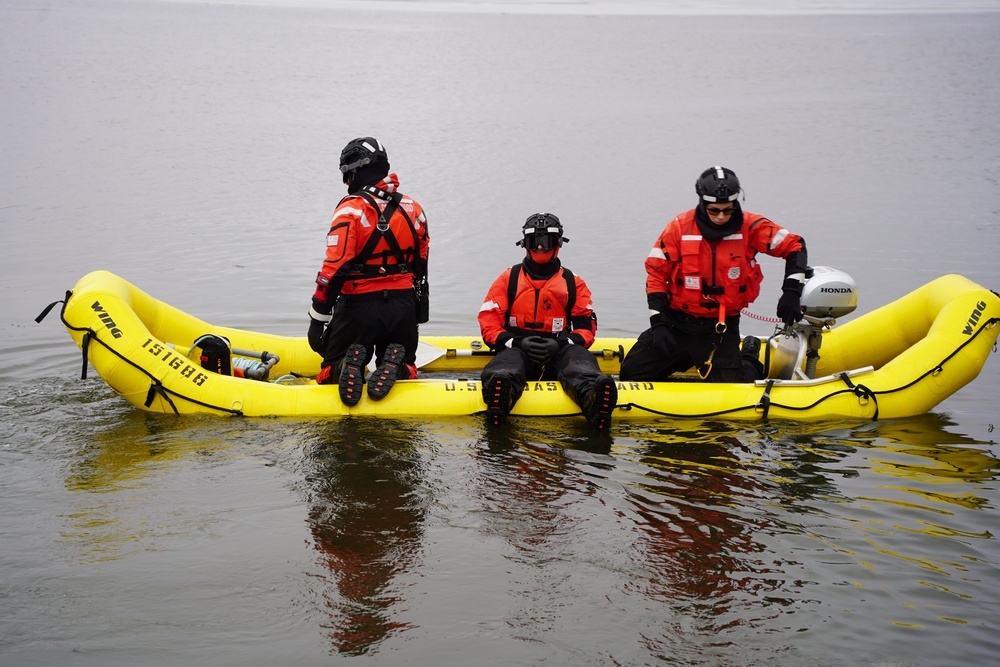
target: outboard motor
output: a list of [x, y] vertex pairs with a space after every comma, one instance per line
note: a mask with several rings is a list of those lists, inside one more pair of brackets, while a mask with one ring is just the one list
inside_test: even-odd
[[803, 319], [790, 327], [782, 325], [767, 341], [771, 349], [767, 376], [772, 379], [809, 379], [814, 377], [823, 332], [833, 327], [837, 319], [849, 314], [857, 308], [857, 286], [852, 277], [842, 271], [825, 266], [811, 268], [811, 274], [804, 285], [800, 303], [804, 312]]

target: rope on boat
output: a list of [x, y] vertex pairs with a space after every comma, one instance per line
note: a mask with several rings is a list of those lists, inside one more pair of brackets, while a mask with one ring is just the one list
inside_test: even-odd
[[[970, 344], [984, 331], [1000, 323], [1000, 318], [995, 317], [983, 321], [971, 336], [936, 365], [907, 384], [891, 389], [876, 391], [861, 384], [855, 385], [846, 373], [837, 374], [849, 387], [825, 395], [811, 404], [803, 406], [793, 406], [772, 402], [769, 395], [774, 382], [767, 383], [760, 400], [756, 404], [697, 414], [679, 414], [656, 410], [637, 403], [627, 403], [616, 407], [622, 410], [638, 409], [658, 416], [678, 418], [709, 418], [755, 409], [762, 410], [762, 419], [766, 419], [769, 411], [773, 407], [794, 411], [807, 411], [827, 400], [844, 393], [852, 393], [861, 401], [870, 399], [876, 405], [872, 420], [877, 420], [879, 411], [877, 400], [878, 395], [889, 394], [904, 390], [918, 383], [928, 376], [942, 372], [945, 364]], [[35, 320], [40, 323], [57, 303], [63, 303], [59, 318], [68, 329], [84, 332], [81, 348], [83, 353], [83, 368], [80, 379], [86, 379], [89, 345], [90, 341], [97, 341], [109, 351], [150, 378], [151, 384], [145, 403], [146, 407], [150, 406], [155, 395], [160, 395], [171, 407], [176, 414], [180, 414], [176, 406], [170, 398], [170, 394], [194, 404], [238, 416], [244, 416], [241, 410], [217, 406], [189, 397], [167, 388], [147, 370], [126, 357], [99, 338], [96, 332], [90, 328], [73, 326], [65, 318], [65, 310], [73, 291], [68, 290], [64, 299], [49, 304]], [[995, 353], [997, 347], [996, 342], [993, 347]]]
[[83, 359], [83, 367], [80, 380], [85, 380], [87, 375], [88, 355], [90, 342], [95, 341], [126, 363], [137, 369], [150, 378], [150, 387], [144, 404], [147, 408], [151, 406], [154, 397], [159, 396], [171, 407], [176, 415], [180, 414], [169, 394], [191, 403], [237, 416], [243, 416], [243, 412], [239, 410], [217, 406], [187, 396], [167, 388], [153, 375], [147, 370], [122, 354], [102, 340], [93, 329], [85, 327], [77, 327], [69, 323], [65, 317], [65, 310], [73, 291], [67, 291], [64, 299], [49, 304], [35, 320], [40, 323], [57, 303], [63, 303], [60, 313], [60, 319], [67, 328], [79, 332], [84, 332], [81, 347]]
[[902, 391], [918, 383], [930, 375], [943, 372], [945, 364], [959, 353], [984, 331], [1000, 323], [1000, 318], [995, 317], [983, 321], [980, 327], [965, 341], [933, 367], [911, 381], [896, 388], [875, 391], [862, 384], [853, 384], [846, 372], [837, 374], [848, 387], [827, 394], [809, 405], [795, 406], [773, 402], [770, 397], [771, 388], [773, 383], [769, 382], [765, 388], [760, 401], [752, 405], [747, 405], [716, 411], [697, 414], [679, 414], [656, 410], [637, 403], [628, 403], [617, 407], [624, 410], [638, 409], [659, 416], [677, 418], [705, 418], [722, 416], [759, 408], [762, 412], [762, 419], [766, 419], [768, 413], [771, 408], [779, 408], [791, 411], [807, 411], [827, 400], [844, 393], [851, 393], [858, 397], [859, 402], [870, 400], [874, 403], [875, 409], [872, 420], [877, 420], [879, 411], [877, 399], [879, 395], [886, 395]]

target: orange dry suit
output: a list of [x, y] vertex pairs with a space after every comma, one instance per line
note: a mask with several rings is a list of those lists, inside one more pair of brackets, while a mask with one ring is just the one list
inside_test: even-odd
[[672, 309], [700, 318], [724, 319], [736, 315], [759, 295], [763, 274], [756, 260], [758, 252], [783, 258], [805, 249], [801, 238], [760, 215], [744, 211], [742, 224], [738, 230], [712, 242], [704, 238], [695, 219], [695, 208], [675, 217], [665, 228], [645, 261], [647, 298], [651, 314]]
[[358, 295], [383, 291], [412, 290], [416, 282], [425, 278], [429, 245], [429, 236], [422, 208], [416, 201], [398, 192], [399, 179], [395, 173], [391, 173], [382, 181], [343, 198], [336, 208], [327, 238], [326, 256], [316, 281], [317, 285], [313, 298], [313, 308], [318, 314], [329, 315], [338, 295]]
[[484, 341], [493, 349], [508, 347], [512, 339], [529, 336], [545, 336], [571, 340], [574, 344], [589, 348], [593, 343], [596, 330], [596, 319], [592, 307], [592, 294], [583, 279], [564, 268], [558, 269], [552, 277], [545, 279], [534, 279], [519, 264], [508, 269], [496, 279], [489, 291], [478, 317]]

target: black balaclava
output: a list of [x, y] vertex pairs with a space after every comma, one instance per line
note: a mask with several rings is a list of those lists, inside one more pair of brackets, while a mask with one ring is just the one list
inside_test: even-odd
[[[695, 210], [695, 221], [704, 238], [708, 241], [713, 242], [740, 230], [743, 223], [743, 213], [739, 202], [735, 200], [732, 203], [735, 209], [729, 220], [721, 226], [712, 223], [705, 210], [706, 202], [701, 200]], [[725, 202], [715, 202], [716, 206], [724, 206]]]
[[556, 257], [543, 264], [536, 263], [527, 253], [521, 264], [530, 276], [535, 279], [547, 279], [552, 277], [558, 272], [561, 267], [561, 261]]
[[348, 186], [348, 193], [353, 194], [366, 187], [374, 185], [384, 179], [389, 174], [390, 164], [386, 161], [380, 160], [373, 163], [360, 167], [355, 170]]

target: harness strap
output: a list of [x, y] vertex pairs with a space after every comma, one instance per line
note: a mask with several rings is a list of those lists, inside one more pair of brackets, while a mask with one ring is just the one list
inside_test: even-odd
[[508, 280], [507, 293], [507, 308], [504, 317], [505, 326], [509, 323], [510, 312], [516, 298], [518, 282], [522, 268], [522, 264], [517, 264], [512, 266], [510, 275]]
[[[378, 212], [378, 221], [376, 228], [369, 237], [365, 245], [355, 258], [355, 262], [341, 268], [350, 275], [361, 275], [367, 278], [383, 276], [392, 273], [414, 273], [413, 268], [417, 261], [407, 262], [407, 255], [411, 255], [414, 260], [419, 256], [419, 239], [414, 225], [404, 209], [400, 208], [401, 196], [397, 191], [387, 195], [389, 201], [383, 211], [370, 193], [362, 191], [357, 194]], [[389, 225], [389, 221], [397, 211], [402, 215], [412, 234], [414, 243], [413, 250], [409, 252], [402, 250]], [[379, 242], [384, 239], [389, 249], [382, 253], [382, 265], [378, 267], [369, 265], [369, 261], [375, 257], [375, 249]], [[384, 261], [390, 256], [396, 259], [396, 265], [392, 268]]]
[[566, 316], [567, 326], [573, 327], [572, 316], [572, 309], [576, 302], [576, 294], [575, 275], [568, 269], [563, 267], [563, 275], [567, 285], [567, 293]]

